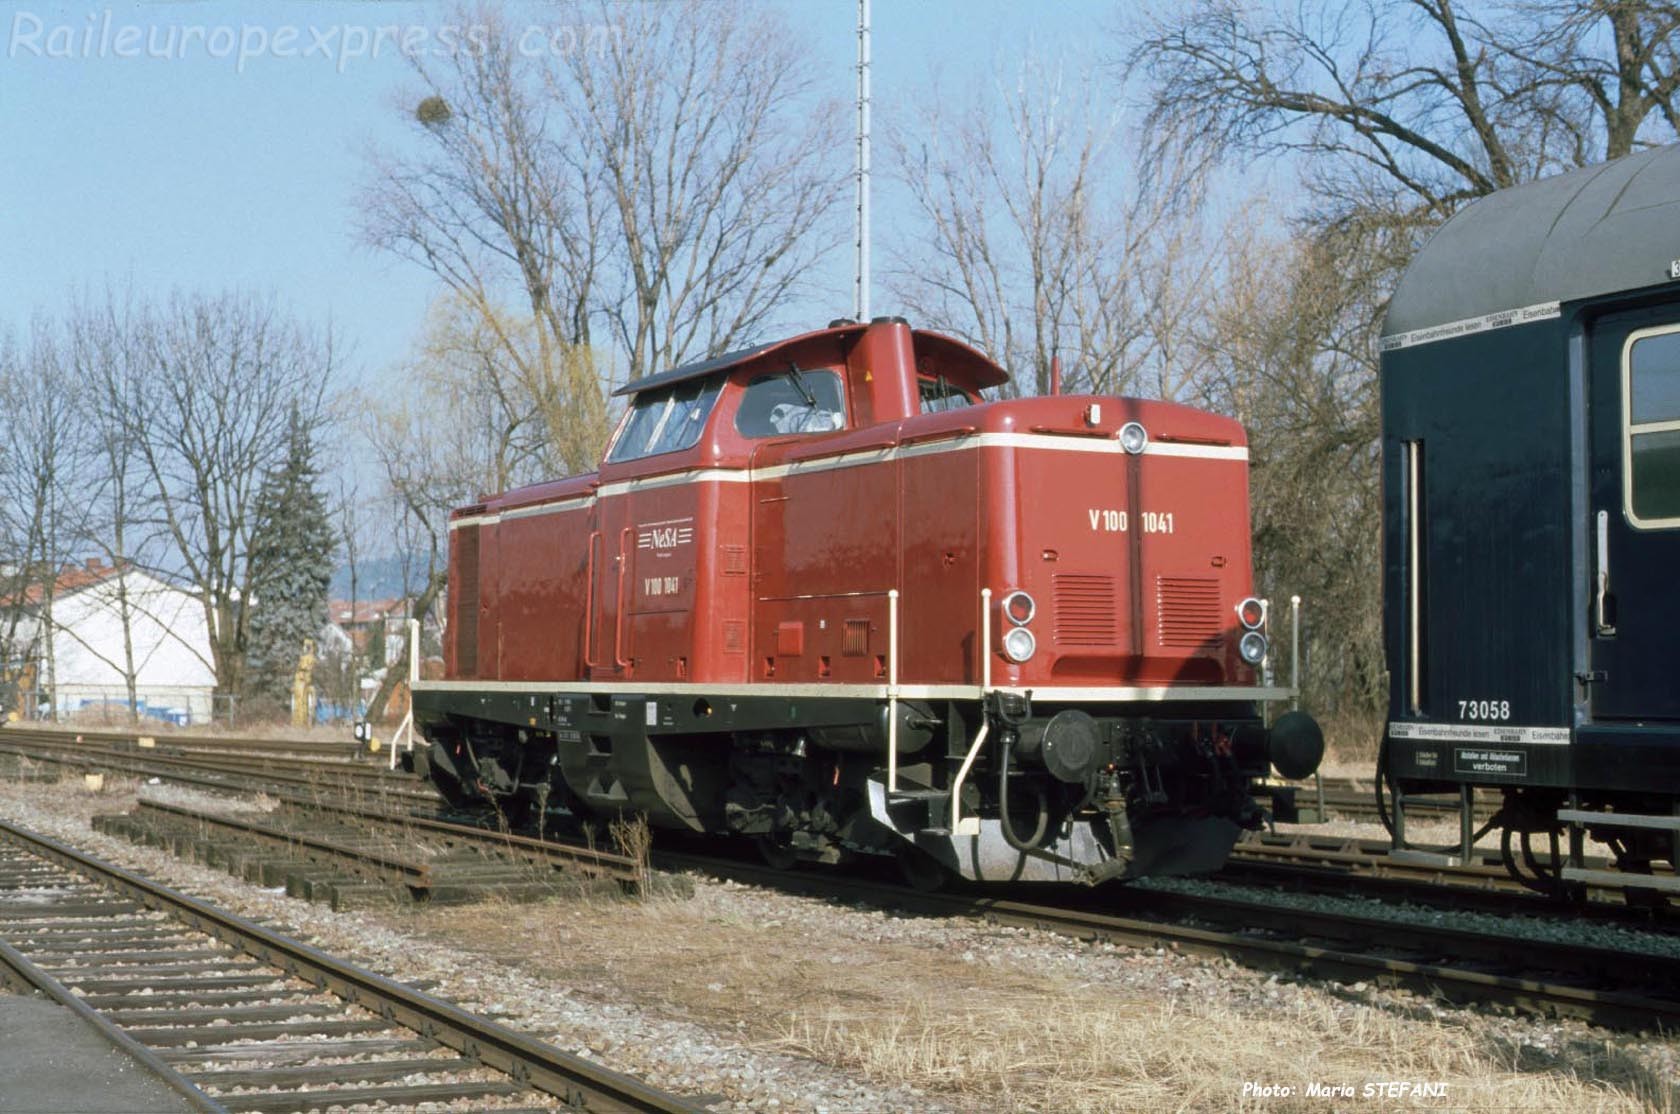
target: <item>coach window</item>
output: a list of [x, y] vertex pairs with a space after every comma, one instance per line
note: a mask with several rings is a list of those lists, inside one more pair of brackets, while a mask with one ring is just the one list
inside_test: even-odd
[[1630, 520], [1641, 527], [1680, 527], [1680, 326], [1668, 326], [1632, 334], [1624, 351], [1624, 414], [1625, 418], [1624, 465], [1625, 504]]
[[607, 458], [613, 464], [689, 448], [696, 444], [720, 391], [722, 376], [676, 383], [669, 387], [641, 392], [635, 396], [631, 412]]
[[943, 379], [922, 378], [918, 380], [921, 411], [925, 413], [940, 412], [967, 407], [973, 405], [973, 399], [963, 390], [953, 386]]
[[803, 370], [790, 366], [788, 370], [754, 377], [742, 395], [736, 417], [736, 428], [744, 437], [755, 438], [781, 435], [828, 432], [843, 428], [845, 424], [844, 391], [840, 375], [830, 370]]

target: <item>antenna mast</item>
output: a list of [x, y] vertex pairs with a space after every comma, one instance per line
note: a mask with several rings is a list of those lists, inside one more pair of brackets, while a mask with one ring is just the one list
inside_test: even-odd
[[855, 316], [858, 321], [867, 322], [870, 316], [870, 70], [870, 0], [859, 0], [857, 106], [856, 213], [856, 237]]

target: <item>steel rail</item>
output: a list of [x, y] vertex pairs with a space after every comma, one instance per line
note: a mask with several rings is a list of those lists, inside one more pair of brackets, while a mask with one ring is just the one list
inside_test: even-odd
[[355, 865], [370, 867], [380, 874], [414, 890], [425, 890], [431, 886], [431, 868], [429, 864], [371, 849], [354, 847], [309, 834], [259, 822], [157, 801], [144, 801], [144, 808], [201, 824], [287, 846], [308, 848]]
[[188, 734], [169, 731], [94, 729], [11, 724], [0, 730], [0, 736], [8, 735], [43, 738], [79, 738], [90, 742], [135, 744], [142, 737], [152, 738], [159, 747], [172, 746], [190, 750], [226, 750], [283, 755], [342, 755], [346, 757], [362, 753], [365, 749], [353, 739], [337, 740], [288, 740]]
[[[273, 794], [283, 802], [303, 812], [332, 815], [362, 825], [371, 823], [432, 835], [485, 852], [510, 855], [528, 863], [536, 862], [640, 887], [647, 882], [645, 865], [630, 856], [580, 845], [513, 834], [406, 813], [381, 812], [352, 804], [288, 794]], [[259, 824], [179, 805], [143, 800], [136, 811], [154, 811], [193, 822], [204, 822], [232, 831], [250, 831], [269, 840], [313, 847], [327, 854], [354, 860], [364, 860], [395, 875], [412, 888], [422, 888], [430, 884], [429, 865], [345, 845], [275, 825]]]
[[0, 963], [11, 972], [14, 980], [23, 986], [38, 992], [69, 1011], [103, 1038], [179, 1095], [191, 1109], [206, 1114], [227, 1114], [227, 1110], [164, 1060], [152, 1049], [137, 1040], [74, 994], [62, 983], [30, 961], [23, 953], [0, 939]]
[[387, 1022], [404, 1027], [510, 1076], [516, 1082], [548, 1093], [577, 1108], [595, 1111], [644, 1111], [689, 1114], [700, 1109], [684, 1099], [562, 1051], [524, 1034], [262, 927], [250, 921], [1, 819], [0, 834], [43, 858], [69, 868], [127, 896], [147, 908], [158, 910], [252, 957], [374, 1013]]
[[[255, 768], [239, 762], [139, 752], [120, 752], [53, 743], [35, 744], [20, 740], [9, 740], [0, 734], [0, 753], [14, 754], [34, 760], [83, 769], [106, 769], [145, 776], [156, 776], [183, 783], [224, 790], [273, 791], [276, 781], [307, 789], [329, 789], [402, 796], [417, 800], [439, 799], [417, 780], [364, 774], [342, 777], [294, 774], [266, 765]], [[246, 779], [246, 786], [230, 785], [219, 778]], [[343, 770], [359, 769], [345, 764]]]

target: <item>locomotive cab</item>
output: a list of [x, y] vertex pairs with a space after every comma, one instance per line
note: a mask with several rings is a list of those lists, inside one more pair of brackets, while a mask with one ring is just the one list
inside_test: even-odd
[[1265, 615], [1250, 585], [1245, 440], [1237, 423], [1172, 403], [1072, 396], [985, 402], [981, 392], [1008, 382], [1005, 371], [963, 343], [889, 318], [830, 328], [650, 376], [620, 390], [630, 401], [597, 473], [498, 495], [453, 516], [445, 679], [414, 688], [428, 773], [455, 800], [486, 798], [543, 809], [553, 794], [585, 814], [643, 811], [656, 826], [751, 836], [778, 857], [834, 860], [856, 852], [897, 852], [910, 861], [980, 879], [1091, 880], [1217, 868], [1241, 829], [1262, 822], [1249, 785], [1273, 762], [1292, 777], [1311, 773], [1323, 745], [1315, 723], [1298, 713], [1265, 726], [1260, 703], [1291, 694], [1258, 685]]

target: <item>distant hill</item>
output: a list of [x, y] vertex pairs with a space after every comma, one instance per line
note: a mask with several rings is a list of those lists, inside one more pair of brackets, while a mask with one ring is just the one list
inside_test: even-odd
[[[408, 572], [413, 581], [405, 588], [404, 579], [404, 559], [399, 555], [376, 558], [364, 558], [358, 562], [357, 570], [356, 597], [361, 600], [386, 599], [402, 596], [409, 587], [418, 592], [423, 586], [427, 560], [422, 553], [409, 558]], [[330, 586], [331, 599], [348, 600], [351, 594], [350, 571], [347, 565], [342, 565], [335, 570]]]

